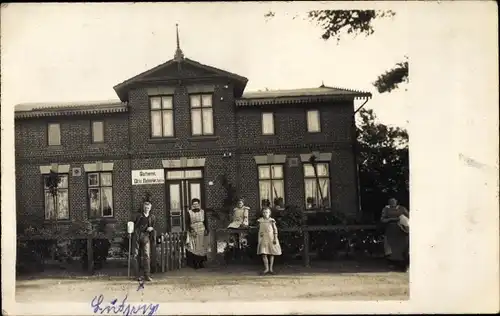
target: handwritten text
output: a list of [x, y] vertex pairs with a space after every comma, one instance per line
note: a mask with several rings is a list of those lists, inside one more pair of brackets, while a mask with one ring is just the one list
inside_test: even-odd
[[121, 302], [117, 303], [118, 299], [115, 299], [106, 304], [103, 305], [104, 297], [101, 293], [99, 296], [95, 296], [91, 302], [91, 306], [93, 309], [94, 314], [121, 314], [126, 316], [139, 314], [144, 315], [155, 315], [159, 307], [159, 304], [145, 304], [131, 305], [126, 302], [128, 296], [125, 296]]

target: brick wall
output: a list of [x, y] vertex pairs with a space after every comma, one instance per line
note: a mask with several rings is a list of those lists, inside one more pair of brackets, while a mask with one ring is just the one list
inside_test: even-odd
[[150, 119], [149, 102], [149, 98], [146, 89], [136, 89], [131, 91], [129, 95], [130, 115], [130, 125], [133, 132], [131, 136], [131, 146], [133, 151], [138, 152], [160, 152], [171, 153], [174, 151], [182, 155], [184, 151], [192, 154], [201, 153], [206, 153], [213, 148], [230, 148], [235, 146], [236, 142], [234, 106], [234, 99], [231, 87], [225, 88], [225, 84], [219, 83], [215, 83], [213, 96], [214, 128], [215, 133], [214, 137], [191, 136], [191, 116], [189, 100], [189, 95], [186, 86], [182, 86], [170, 87], [176, 89], [173, 100], [174, 104], [174, 131], [175, 137], [172, 139], [164, 139], [162, 140], [150, 139], [150, 128], [149, 123]]
[[[44, 164], [27, 164], [18, 164], [16, 168], [17, 210], [18, 221], [43, 221], [45, 212], [44, 209], [44, 196], [42, 175], [39, 166]], [[129, 160], [108, 160], [114, 163], [113, 174], [113, 194], [114, 218], [118, 225], [124, 226], [129, 219], [130, 215], [130, 187], [131, 179], [129, 164]], [[83, 220], [88, 219], [89, 202], [87, 192], [87, 175], [83, 172], [81, 176], [74, 176], [70, 173], [68, 177], [70, 220]], [[95, 161], [74, 161], [70, 163], [70, 168], [80, 167], [83, 171], [84, 164], [91, 163]]]
[[[39, 159], [50, 158], [65, 160], [72, 160], [83, 155], [89, 157], [102, 157], [110, 154], [117, 155], [123, 155], [127, 154], [128, 134], [127, 119], [128, 117], [126, 113], [118, 113], [113, 114], [94, 116], [72, 116], [36, 119], [15, 120], [15, 150], [16, 157], [23, 158], [30, 158], [35, 157]], [[91, 144], [91, 120], [105, 120], [105, 143], [101, 144]], [[60, 123], [61, 137], [61, 146], [48, 146], [47, 133], [47, 124], [50, 123]]]
[[[352, 142], [351, 132], [353, 113], [353, 102], [345, 102], [309, 105], [307, 107], [320, 110], [321, 128], [321, 133], [308, 133], [307, 131], [306, 107], [293, 106], [268, 106], [260, 108], [254, 107], [243, 107], [238, 109], [236, 122], [238, 131], [238, 136], [237, 140], [239, 146], [258, 147], [280, 145], [292, 145], [309, 143]], [[262, 112], [274, 112], [274, 119], [275, 135], [262, 135], [262, 127], [261, 118]]]
[[[38, 166], [54, 163], [64, 163], [83, 168], [83, 163], [92, 163], [98, 160], [114, 162], [114, 204], [117, 227], [125, 227], [125, 223], [140, 207], [145, 192], [151, 193], [153, 212], [157, 215], [160, 232], [167, 228], [167, 199], [164, 185], [131, 185], [131, 170], [152, 169], [163, 169], [162, 159], [196, 158], [205, 157], [204, 182], [205, 207], [215, 209], [221, 208], [225, 195], [221, 181], [224, 174], [237, 189], [238, 195], [244, 197], [252, 210], [251, 219], [258, 216], [260, 206], [257, 171], [254, 156], [270, 153], [286, 154], [288, 158], [299, 158], [300, 153], [310, 153], [311, 149], [332, 153], [331, 170], [332, 204], [333, 209], [348, 213], [356, 212], [357, 201], [354, 162], [351, 134], [353, 102], [343, 102], [311, 105], [321, 112], [321, 133], [311, 134], [306, 133], [306, 107], [294, 105], [267, 108], [275, 113], [275, 136], [261, 136], [261, 107], [235, 108], [232, 85], [219, 79], [208, 82], [214, 86], [213, 104], [215, 137], [192, 137], [189, 100], [187, 85], [196, 84], [188, 81], [170, 87], [175, 89], [174, 98], [175, 138], [166, 140], [150, 140], [149, 100], [147, 89], [138, 87], [129, 92], [129, 113], [102, 115], [56, 117], [52, 119], [30, 119], [16, 120], [16, 166], [17, 214], [20, 221], [36, 218], [43, 219], [44, 209], [42, 179]], [[86, 219], [88, 214], [86, 173], [79, 177], [69, 177], [70, 215], [72, 219]], [[303, 177], [301, 164], [292, 168], [287, 161], [285, 168], [285, 203], [302, 207], [304, 203]], [[61, 122], [62, 145], [54, 148], [47, 147], [47, 122]], [[105, 120], [105, 144], [91, 144], [91, 119]], [[208, 75], [189, 66], [183, 70], [191, 75]], [[223, 153], [231, 153], [231, 158], [224, 158]]]

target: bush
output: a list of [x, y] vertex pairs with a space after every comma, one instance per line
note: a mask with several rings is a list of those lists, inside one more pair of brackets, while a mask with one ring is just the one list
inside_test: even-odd
[[94, 266], [98, 268], [102, 267], [108, 256], [109, 249], [111, 244], [107, 236], [112, 230], [111, 224], [104, 220], [98, 221], [93, 223], [87, 220], [83, 221], [72, 220], [70, 224], [66, 224], [62, 225], [56, 222], [46, 222], [42, 220], [37, 220], [18, 225], [19, 237], [23, 237], [29, 241], [18, 240], [17, 247], [18, 245], [17, 267], [20, 273], [31, 271], [37, 271], [43, 268], [43, 258], [53, 258], [57, 260], [62, 264], [66, 264], [71, 263], [73, 257], [80, 257], [83, 268], [87, 269], [87, 239], [77, 239], [76, 236], [86, 236], [89, 234], [96, 234], [100, 237], [93, 239]]

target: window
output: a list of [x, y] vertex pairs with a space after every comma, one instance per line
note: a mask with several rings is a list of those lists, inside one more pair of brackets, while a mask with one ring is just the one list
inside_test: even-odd
[[196, 95], [190, 95], [191, 116], [192, 132], [192, 136], [207, 135], [213, 135], [214, 133], [213, 119], [212, 96], [211, 94], [198, 94]]
[[151, 124], [151, 135], [153, 138], [170, 137], [174, 137], [174, 126], [173, 103], [173, 96], [155, 96], [150, 98]]
[[94, 173], [88, 173], [88, 186], [89, 206], [90, 212], [89, 216], [92, 218], [101, 217], [113, 217], [113, 197], [112, 176], [112, 172], [96, 172]]
[[261, 206], [267, 206], [283, 208], [285, 203], [284, 198], [284, 182], [283, 165], [258, 165], [259, 187], [259, 197], [260, 195]]
[[103, 143], [104, 141], [104, 122], [102, 121], [92, 121], [92, 142], [95, 143]]
[[48, 126], [48, 145], [51, 146], [60, 146], [61, 144], [60, 125], [59, 123], [49, 123]]
[[304, 172], [305, 198], [306, 209], [312, 209], [326, 207], [330, 207], [330, 188], [329, 167], [328, 163], [316, 163], [316, 173], [312, 164], [304, 164], [303, 167]]
[[269, 112], [270, 113], [262, 113], [262, 134], [265, 135], [273, 135], [274, 133], [274, 117], [273, 113]]
[[316, 132], [320, 132], [321, 128], [320, 127], [320, 114], [318, 110], [310, 110], [308, 111], [307, 112], [307, 128], [308, 132], [312, 133]]
[[[69, 219], [68, 180], [68, 174], [54, 174], [57, 175], [57, 186], [51, 186], [50, 181], [50, 175], [44, 175], [44, 187], [45, 209], [45, 220], [62, 220]], [[52, 192], [51, 187], [55, 188]]]

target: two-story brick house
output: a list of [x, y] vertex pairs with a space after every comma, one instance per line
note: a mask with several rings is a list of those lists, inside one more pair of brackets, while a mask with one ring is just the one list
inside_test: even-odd
[[[223, 177], [233, 184], [255, 214], [263, 201], [312, 209], [320, 205], [355, 217], [358, 210], [357, 173], [354, 150], [354, 98], [371, 98], [369, 93], [322, 86], [318, 88], [244, 93], [247, 78], [196, 62], [184, 57], [179, 47], [173, 59], [113, 87], [120, 99], [115, 101], [69, 103], [65, 104], [22, 104], [15, 107], [17, 221], [56, 219], [62, 223], [74, 220], [107, 218], [125, 229], [125, 223], [138, 208], [145, 193], [150, 193], [161, 232], [183, 230], [183, 215], [192, 198], [199, 197], [204, 207], [216, 210], [222, 206], [225, 193], [222, 183]], [[43, 180], [53, 169], [61, 178], [55, 206]], [[310, 162], [311, 155], [317, 159], [317, 178]]]

